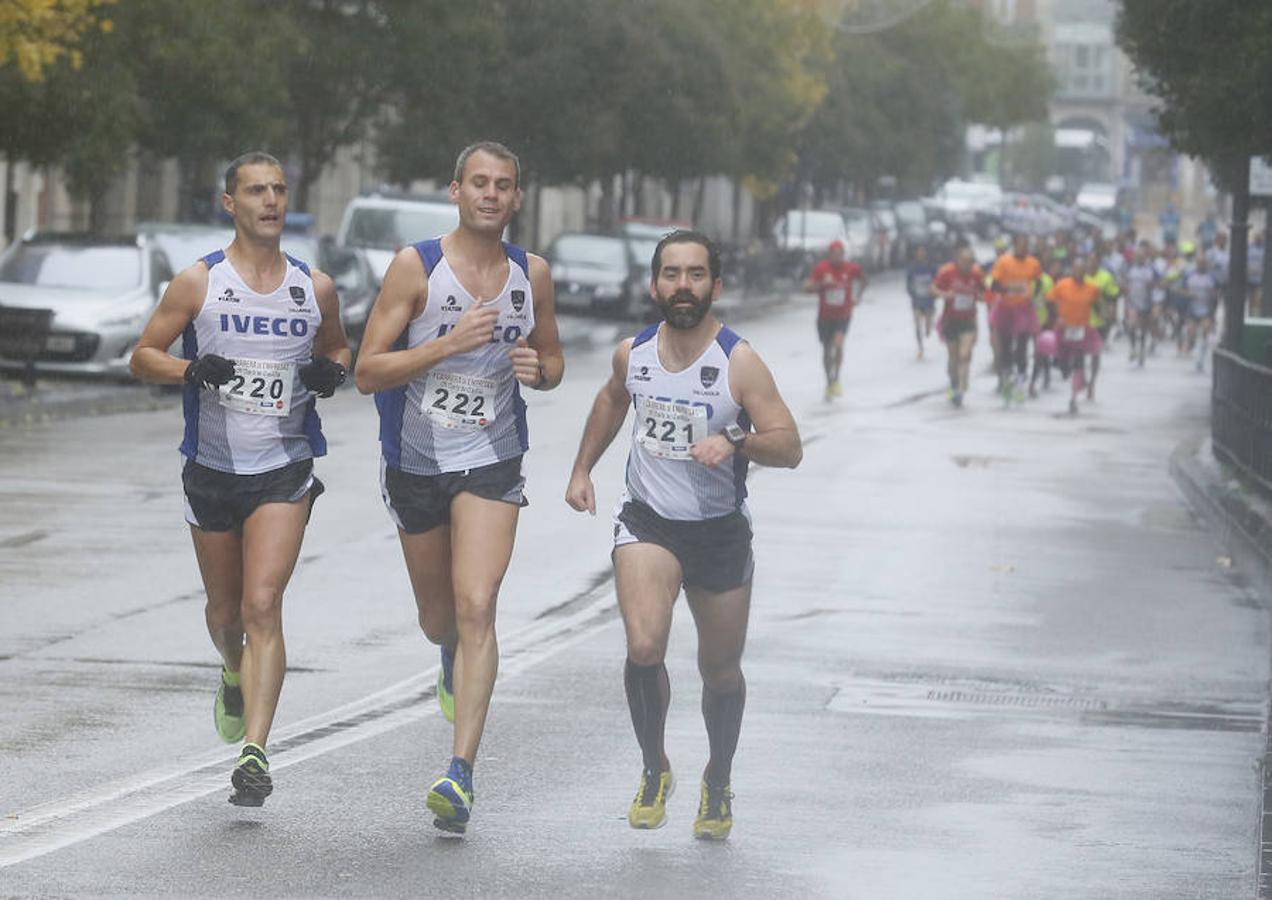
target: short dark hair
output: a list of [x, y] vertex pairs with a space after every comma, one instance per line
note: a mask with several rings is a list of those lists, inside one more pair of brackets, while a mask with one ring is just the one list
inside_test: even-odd
[[515, 169], [515, 179], [514, 186], [519, 188], [520, 176], [520, 163], [518, 157], [503, 144], [493, 141], [480, 141], [471, 144], [464, 148], [457, 157], [453, 177], [454, 182], [461, 183], [464, 170], [467, 162], [472, 155], [480, 151], [485, 152], [499, 159], [513, 162]]
[[245, 165], [262, 164], [269, 164], [282, 170], [282, 165], [277, 158], [263, 151], [250, 151], [241, 155], [232, 161], [226, 169], [224, 181], [225, 187], [225, 193], [233, 195], [237, 187], [239, 168]]
[[710, 273], [713, 281], [721, 279], [722, 273], [722, 263], [720, 250], [716, 244], [704, 234], [693, 230], [677, 229], [664, 236], [657, 244], [651, 262], [651, 277], [656, 280], [661, 267], [661, 254], [666, 245], [680, 243], [694, 243], [707, 249]]

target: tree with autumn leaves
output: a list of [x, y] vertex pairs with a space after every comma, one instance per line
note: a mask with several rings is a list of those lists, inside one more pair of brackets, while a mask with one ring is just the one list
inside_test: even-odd
[[[305, 209], [308, 188], [343, 146], [373, 141], [380, 173], [393, 182], [447, 177], [455, 149], [478, 137], [501, 139], [520, 151], [535, 185], [614, 183], [657, 179], [673, 187], [723, 173], [765, 201], [801, 179], [871, 182], [881, 173], [923, 188], [956, 164], [964, 124], [1007, 108], [982, 101], [1009, 78], [978, 64], [972, 15], [935, 0], [907, 21], [874, 35], [844, 35], [827, 15], [825, 0], [269, 0], [22, 0], [18, 6], [44, 9], [46, 44], [31, 49], [32, 24], [12, 27], [0, 17], [0, 151], [10, 158], [63, 167], [79, 197], [98, 200], [135, 154], [179, 160], [185, 198], [208, 193], [217, 163], [250, 146], [271, 149], [297, 166], [296, 206]], [[1008, 110], [1008, 118], [1035, 114], [1033, 107]]]

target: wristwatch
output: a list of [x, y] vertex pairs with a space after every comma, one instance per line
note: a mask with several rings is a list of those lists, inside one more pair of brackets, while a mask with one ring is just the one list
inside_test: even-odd
[[734, 448], [741, 448], [749, 433], [735, 423], [727, 425], [724, 429], [722, 433]]

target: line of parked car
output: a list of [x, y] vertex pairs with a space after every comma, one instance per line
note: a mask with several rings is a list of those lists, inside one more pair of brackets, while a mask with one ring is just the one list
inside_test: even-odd
[[1110, 184], [1088, 184], [1079, 191], [1072, 205], [1062, 203], [1045, 194], [1006, 192], [995, 182], [954, 179], [943, 184], [933, 195], [915, 200], [873, 200], [868, 206], [789, 210], [774, 224], [773, 237], [783, 256], [785, 267], [794, 274], [804, 273], [835, 239], [844, 243], [846, 255], [870, 271], [906, 264], [917, 246], [926, 246], [933, 255], [948, 253], [961, 239], [974, 235], [988, 239], [1006, 231], [1045, 235], [1080, 227], [1092, 229], [1110, 239], [1116, 236], [1117, 187]]
[[[0, 253], [0, 369], [30, 369], [128, 378], [128, 360], [144, 325], [174, 273], [229, 243], [234, 234], [229, 224], [179, 224], [150, 222], [139, 225], [133, 234], [114, 239], [73, 233], [31, 233]], [[974, 231], [988, 237], [1003, 229], [1048, 233], [1094, 222], [1107, 231], [1113, 225], [1091, 210], [1065, 206], [1045, 196], [1005, 193], [995, 184], [955, 181], [922, 200], [876, 200], [867, 206], [787, 211], [773, 227], [772, 270], [799, 277], [834, 239], [844, 242], [848, 255], [874, 270], [905, 264], [916, 246], [947, 253], [962, 232]], [[312, 236], [312, 216], [289, 214], [282, 242], [284, 251], [327, 272], [337, 282], [345, 328], [356, 348], [386, 269], [397, 250], [426, 236], [441, 235], [458, 225], [458, 209], [443, 196], [391, 196], [378, 194], [353, 198], [333, 239]], [[649, 264], [657, 241], [670, 230], [690, 224], [671, 220], [627, 219], [611, 234], [569, 232], [557, 236], [544, 252], [553, 272], [559, 309], [622, 318], [639, 318], [645, 311]], [[1107, 200], [1105, 193], [1090, 191], [1097, 208]]]

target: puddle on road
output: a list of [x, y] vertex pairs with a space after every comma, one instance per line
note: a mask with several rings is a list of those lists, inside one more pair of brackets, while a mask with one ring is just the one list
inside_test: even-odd
[[840, 683], [825, 707], [831, 712], [964, 720], [976, 717], [1066, 717], [1087, 725], [1204, 731], [1258, 733], [1262, 728], [1265, 714], [1259, 702], [1222, 700], [1187, 703], [1103, 696], [1090, 689], [1034, 682], [902, 673], [894, 676], [862, 676]]
[[30, 545], [46, 538], [50, 536], [50, 532], [42, 530], [36, 530], [17, 535], [0, 541], [0, 549], [12, 549]]

